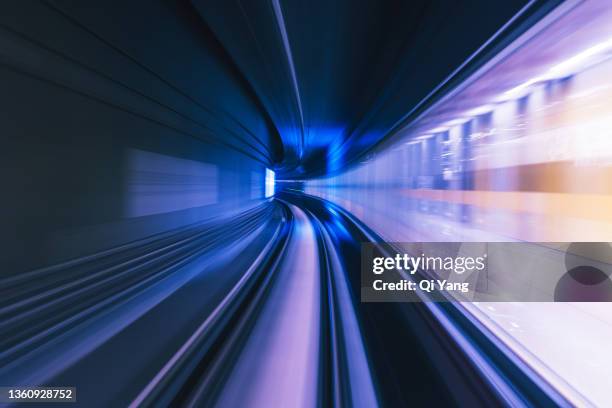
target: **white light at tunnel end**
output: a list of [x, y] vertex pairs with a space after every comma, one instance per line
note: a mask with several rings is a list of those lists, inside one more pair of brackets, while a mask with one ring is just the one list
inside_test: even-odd
[[275, 172], [270, 169], [266, 169], [265, 178], [265, 197], [267, 198], [273, 196], [275, 192]]

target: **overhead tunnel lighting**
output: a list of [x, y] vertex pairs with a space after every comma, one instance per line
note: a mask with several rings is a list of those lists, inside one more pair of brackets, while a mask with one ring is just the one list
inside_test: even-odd
[[610, 57], [612, 49], [612, 38], [595, 45], [566, 60], [551, 68], [548, 72], [548, 74], [557, 78], [572, 75], [592, 65], [602, 61]]
[[517, 99], [524, 96], [530, 92], [530, 88], [534, 85], [548, 81], [561, 78], [568, 77], [584, 70], [593, 65], [603, 61], [612, 56], [612, 39], [608, 39], [589, 48], [561, 62], [549, 69], [543, 74], [533, 78], [503, 93], [500, 101], [511, 99]]

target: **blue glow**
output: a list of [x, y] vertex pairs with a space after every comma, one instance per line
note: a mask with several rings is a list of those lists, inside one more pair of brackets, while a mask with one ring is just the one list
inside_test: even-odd
[[265, 184], [265, 197], [267, 198], [273, 196], [275, 192], [275, 172], [269, 169], [266, 169]]

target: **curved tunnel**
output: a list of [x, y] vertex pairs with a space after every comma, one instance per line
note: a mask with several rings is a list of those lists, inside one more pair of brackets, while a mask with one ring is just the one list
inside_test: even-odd
[[[607, 137], [612, 8], [603, 1], [307, 1], [88, 1], [43, 0], [6, 2], [0, 5], [0, 63], [3, 179], [0, 295], [0, 387], [75, 387], [77, 406], [297, 407], [302, 406], [605, 406], [609, 399], [605, 387], [612, 363], [605, 341], [610, 333], [609, 303], [449, 302], [364, 302], [362, 282], [363, 244], [380, 243], [382, 252], [394, 253], [392, 242], [535, 242], [612, 241], [610, 209], [612, 146]], [[540, 283], [520, 276], [531, 288]], [[569, 329], [578, 339], [564, 337]]]

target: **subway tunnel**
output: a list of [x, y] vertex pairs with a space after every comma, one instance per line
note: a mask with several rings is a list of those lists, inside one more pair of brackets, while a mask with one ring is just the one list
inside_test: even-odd
[[[0, 256], [0, 404], [38, 407], [43, 398], [68, 406], [306, 407], [311, 406], [609, 406], [612, 357], [608, 342], [612, 335], [612, 114], [612, 6], [608, 1], [350, 0], [137, 0], [131, 1], [11, 0], [0, 3], [0, 67], [2, 132], [2, 242]], [[368, 247], [386, 261], [403, 251], [471, 251], [470, 243], [487, 246], [487, 276], [476, 278], [470, 299], [427, 290], [408, 300], [371, 293]], [[402, 282], [438, 282], [425, 270], [395, 268]]]

